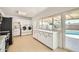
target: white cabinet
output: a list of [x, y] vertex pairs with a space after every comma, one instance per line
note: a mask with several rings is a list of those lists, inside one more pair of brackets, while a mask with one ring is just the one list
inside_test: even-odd
[[38, 34], [37, 30], [33, 30], [33, 37], [36, 39], [38, 39]]
[[32, 34], [32, 30], [25, 30], [27, 31], [22, 31], [22, 34], [20, 35], [28, 35]]
[[44, 41], [45, 39], [45, 44], [49, 47], [53, 49], [53, 35], [54, 34], [45, 32], [45, 37]]
[[42, 42], [43, 44], [44, 36], [43, 38], [43, 33], [40, 31], [38, 31], [38, 40]]
[[35, 38], [36, 37], [36, 33], [33, 29], [33, 37]]
[[54, 49], [58, 48], [58, 32], [51, 32], [38, 30], [34, 30], [33, 33], [33, 37], [37, 39], [38, 40], [52, 49]]

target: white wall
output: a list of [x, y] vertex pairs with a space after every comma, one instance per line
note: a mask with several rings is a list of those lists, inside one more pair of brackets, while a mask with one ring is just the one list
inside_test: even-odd
[[[13, 20], [12, 20], [12, 26], [14, 23], [18, 23], [19, 22], [21, 23], [21, 27], [25, 25], [32, 25], [32, 19], [29, 19], [29, 18], [24, 18], [24, 17], [17, 17], [17, 16], [13, 16]], [[11, 31], [13, 32], [13, 36], [20, 35], [20, 28], [17, 29], [17, 31], [15, 33], [14, 30]], [[13, 27], [13, 26], [12, 27]]]
[[71, 50], [72, 51], [79, 52], [79, 39], [66, 37], [65, 44], [65, 48]]
[[21, 17], [18, 17], [14, 16], [13, 18], [13, 22], [21, 22], [21, 25], [27, 24], [28, 25], [32, 25], [32, 20], [30, 19], [25, 18]]
[[1, 12], [2, 16], [5, 16], [5, 14], [0, 8], [0, 14]]

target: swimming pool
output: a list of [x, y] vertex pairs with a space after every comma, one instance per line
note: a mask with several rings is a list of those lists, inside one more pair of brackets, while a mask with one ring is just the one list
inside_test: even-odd
[[79, 39], [79, 31], [77, 30], [66, 30], [65, 33], [66, 38], [67, 37]]
[[65, 48], [76, 52], [79, 52], [79, 31], [77, 30], [78, 31], [74, 30], [66, 30], [65, 33]]
[[67, 30], [66, 29], [65, 34], [75, 35], [79, 35], [79, 30]]

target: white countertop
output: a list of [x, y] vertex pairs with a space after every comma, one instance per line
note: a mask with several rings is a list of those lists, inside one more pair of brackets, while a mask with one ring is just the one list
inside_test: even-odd
[[53, 31], [44, 30], [38, 29], [38, 31], [48, 32], [49, 33], [53, 33]]
[[49, 33], [53, 33], [53, 31], [43, 30], [39, 29], [35, 29], [33, 30], [39, 31], [48, 32]]
[[48, 30], [36, 29], [33, 30], [40, 31], [41, 31], [49, 33], [58, 32], [57, 30], [50, 31]]

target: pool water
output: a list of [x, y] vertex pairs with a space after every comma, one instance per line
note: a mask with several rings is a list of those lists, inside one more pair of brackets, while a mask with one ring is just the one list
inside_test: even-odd
[[65, 34], [75, 35], [79, 35], [79, 31], [77, 30], [67, 30], [66, 29]]

